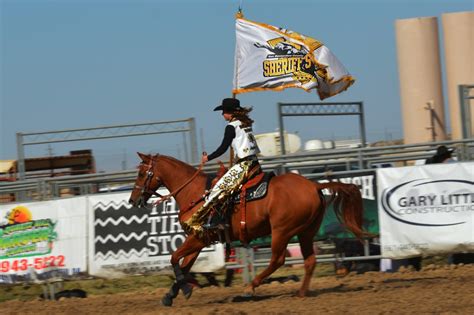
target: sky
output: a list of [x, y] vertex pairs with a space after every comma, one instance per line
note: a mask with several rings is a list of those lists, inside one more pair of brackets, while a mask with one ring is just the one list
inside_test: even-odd
[[[0, 0], [0, 160], [17, 158], [16, 133], [47, 131], [195, 118], [198, 137], [198, 150], [212, 152], [220, 144], [226, 123], [218, 112], [211, 111], [223, 98], [232, 96], [235, 40], [235, 15], [241, 3], [245, 18], [295, 31], [317, 39], [325, 44], [357, 80], [347, 91], [330, 98], [324, 102], [362, 101], [364, 105], [367, 137], [369, 141], [401, 139], [403, 135], [401, 117], [394, 23], [398, 19], [437, 16], [440, 24], [443, 13], [474, 10], [473, 0], [244, 0], [165, 0], [55, 0]], [[162, 153], [185, 159], [182, 134], [166, 134], [149, 136], [31, 146], [26, 147], [26, 158], [68, 154], [70, 150], [93, 149], [99, 172], [134, 168], [139, 161], [135, 152]], [[308, 93], [300, 89], [287, 89], [281, 92], [270, 91], [246, 93], [238, 96], [243, 106], [253, 106], [254, 133], [276, 132], [278, 125], [277, 102], [321, 102], [315, 92]], [[311, 139], [334, 140], [359, 138], [357, 116], [284, 118], [287, 132], [297, 133], [304, 142]], [[442, 57], [442, 29], [439, 25], [440, 43]], [[447, 106], [447, 92], [443, 95]]]

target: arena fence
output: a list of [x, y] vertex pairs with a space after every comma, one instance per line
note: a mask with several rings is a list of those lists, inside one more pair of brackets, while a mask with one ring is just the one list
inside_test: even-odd
[[[334, 175], [356, 175], [362, 172], [379, 167], [412, 165], [433, 155], [438, 145], [444, 145], [456, 148], [455, 157], [460, 161], [474, 161], [474, 138], [462, 140], [435, 142], [418, 144], [342, 149], [332, 149], [270, 157], [261, 157], [261, 163], [264, 170], [273, 170], [278, 173], [293, 171], [315, 180], [329, 178]], [[0, 203], [19, 201], [33, 201], [48, 200], [75, 195], [85, 195], [99, 193], [107, 191], [126, 190], [130, 188], [136, 177], [136, 169], [132, 170], [95, 174], [24, 180], [0, 183]], [[203, 168], [205, 172], [213, 173], [217, 171], [219, 165], [210, 163]]]
[[[231, 262], [227, 262], [225, 265], [225, 269], [242, 270], [242, 279], [244, 284], [249, 284], [256, 275], [257, 271], [257, 268], [267, 267], [270, 262], [271, 251], [270, 248], [260, 248], [256, 251], [254, 247], [250, 246], [246, 247], [235, 247], [236, 252]], [[364, 253], [360, 255], [351, 257], [347, 256], [343, 253], [316, 254], [317, 262], [320, 263], [330, 263], [336, 266], [340, 265], [344, 262], [371, 261], [379, 260], [383, 258], [381, 255], [371, 255], [369, 251], [369, 240], [365, 240], [363, 245], [364, 247]], [[287, 257], [285, 259], [284, 265], [300, 265], [304, 264], [304, 260], [300, 255]], [[330, 245], [329, 249], [334, 252], [335, 248]], [[324, 243], [316, 242], [317, 246]], [[289, 244], [289, 247], [293, 245], [298, 245], [296, 244]]]

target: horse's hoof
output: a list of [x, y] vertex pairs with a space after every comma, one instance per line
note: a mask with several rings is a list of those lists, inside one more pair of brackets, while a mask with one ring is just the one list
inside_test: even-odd
[[253, 297], [255, 294], [255, 289], [251, 287], [247, 287], [244, 291], [242, 296], [248, 298]]
[[168, 307], [172, 306], [173, 302], [173, 301], [172, 297], [168, 294], [167, 294], [162, 298], [161, 302], [163, 306], [167, 306]]
[[181, 289], [185, 298], [188, 299], [191, 297], [193, 289], [192, 285], [191, 285], [187, 283], [181, 286]]
[[253, 300], [253, 296], [247, 296], [242, 295], [238, 296], [234, 296], [236, 297], [232, 298], [232, 302], [246, 302], [251, 301]]

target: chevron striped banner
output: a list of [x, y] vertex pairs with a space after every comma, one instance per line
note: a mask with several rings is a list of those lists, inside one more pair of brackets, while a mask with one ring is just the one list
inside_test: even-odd
[[[178, 209], [174, 199], [163, 203], [154, 209], [134, 208], [125, 201], [129, 199], [129, 193], [122, 193], [118, 194], [107, 194], [89, 197], [89, 205], [92, 214], [89, 219], [89, 259], [89, 270], [92, 275], [111, 277], [120, 274], [132, 274], [163, 270], [170, 266], [171, 254], [185, 241], [185, 236], [178, 219]], [[197, 272], [209, 272], [214, 271], [224, 266], [224, 251], [221, 245], [215, 245], [204, 250], [199, 257], [193, 270]], [[167, 191], [159, 191], [164, 195], [168, 193]]]

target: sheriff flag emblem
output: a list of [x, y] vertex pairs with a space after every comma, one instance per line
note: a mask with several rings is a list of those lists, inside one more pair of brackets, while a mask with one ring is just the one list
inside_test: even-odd
[[321, 99], [335, 95], [345, 90], [354, 83], [354, 79], [325, 45], [315, 39], [294, 32], [269, 25], [250, 21], [243, 18], [242, 14], [238, 12], [236, 22], [236, 50], [235, 55], [234, 94], [264, 90], [281, 90], [291, 87], [297, 87], [309, 91], [316, 88]]

